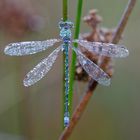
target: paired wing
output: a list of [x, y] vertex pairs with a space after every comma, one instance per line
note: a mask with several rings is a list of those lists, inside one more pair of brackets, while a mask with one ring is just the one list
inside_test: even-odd
[[60, 46], [52, 52], [48, 57], [44, 59], [38, 64], [33, 68], [34, 69], [30, 71], [26, 76], [23, 82], [25, 87], [26, 85], [27, 87], [32, 85], [39, 81], [41, 79], [46, 75], [53, 65], [56, 60], [58, 56], [58, 54], [60, 51], [62, 47]]
[[[58, 54], [62, 48], [61, 46], [59, 47], [52, 52], [48, 57], [44, 59], [31, 70], [26, 76], [23, 82], [25, 86], [30, 86], [34, 84], [44, 77], [48, 72], [49, 71], [56, 60], [58, 56]], [[94, 63], [81, 53], [78, 49], [74, 48], [72, 49], [76, 52], [77, 56], [78, 59], [80, 63], [87, 73], [95, 80], [100, 84], [107, 86], [110, 85], [110, 77], [101, 69]]]
[[[5, 54], [13, 56], [19, 56], [33, 54], [43, 51], [52, 46], [56, 43], [62, 41], [58, 39], [49, 39], [51, 40], [41, 41], [22, 42], [16, 43], [12, 43], [7, 46], [4, 51], [6, 53]], [[73, 42], [79, 43], [80, 45], [84, 47], [88, 50], [92, 52], [94, 52], [101, 55], [112, 57], [125, 57], [129, 55], [129, 53], [127, 49], [124, 46], [112, 44], [110, 43], [90, 42], [83, 40], [74, 40]], [[25, 86], [30, 86], [34, 84], [46, 75], [51, 68], [54, 63], [55, 62], [62, 47], [61, 46], [56, 49], [46, 58], [42, 60], [39, 64], [35, 66], [35, 68], [28, 73], [23, 81]], [[78, 49], [74, 48], [73, 49], [76, 53], [79, 61], [82, 66], [89, 75], [100, 84], [107, 86], [110, 85], [110, 77], [101, 69], [94, 63], [81, 53]]]
[[89, 51], [94, 52], [98, 54], [110, 57], [127, 57], [129, 54], [129, 52], [126, 47], [122, 46], [123, 45], [119, 45], [108, 43], [95, 42], [91, 42], [84, 40], [75, 40], [72, 42], [75, 42], [79, 44], [85, 48]]
[[73, 50], [76, 52], [78, 60], [79, 60], [79, 62], [84, 69], [89, 75], [90, 76], [100, 84], [107, 86], [110, 85], [110, 77], [101, 69], [94, 63], [80, 52], [79, 50], [73, 47]]
[[6, 47], [4, 51], [5, 54], [12, 56], [20, 56], [34, 54], [38, 52], [40, 52], [47, 49], [48, 48], [52, 46], [56, 43], [62, 41], [58, 39], [49, 39], [51, 40], [39, 41], [34, 41], [24, 42], [12, 43], [7, 46]]

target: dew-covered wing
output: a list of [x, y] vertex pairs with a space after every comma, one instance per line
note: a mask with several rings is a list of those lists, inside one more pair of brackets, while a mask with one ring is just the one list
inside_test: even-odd
[[56, 61], [59, 51], [60, 53], [61, 47], [61, 46], [59, 47], [52, 52], [48, 57], [44, 59], [38, 64], [33, 68], [34, 69], [30, 71], [26, 76], [23, 82], [25, 87], [26, 85], [27, 87], [32, 85], [36, 83], [37, 82], [46, 75], [51, 68], [55, 61]]
[[98, 66], [90, 60], [77, 49], [75, 48], [72, 49], [76, 52], [78, 60], [79, 60], [79, 62], [84, 69], [89, 75], [90, 76], [96, 81], [100, 84], [107, 86], [110, 85], [110, 77]]
[[40, 52], [47, 49], [48, 48], [52, 46], [56, 43], [60, 41], [59, 39], [49, 39], [51, 40], [39, 41], [32, 41], [22, 42], [12, 43], [6, 46], [6, 47], [4, 51], [5, 54], [12, 56], [20, 56], [34, 54], [38, 52]]
[[122, 45], [118, 45], [110, 43], [95, 42], [91, 42], [84, 40], [74, 40], [74, 42], [75, 42], [86, 48], [88, 51], [94, 52], [98, 54], [110, 57], [127, 57], [129, 54], [129, 52], [126, 47]]

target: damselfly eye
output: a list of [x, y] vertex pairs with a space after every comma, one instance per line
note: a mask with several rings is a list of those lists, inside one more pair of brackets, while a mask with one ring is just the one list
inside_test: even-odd
[[74, 26], [74, 24], [72, 22], [68, 21], [67, 24], [69, 25], [66, 25], [70, 28], [73, 28]]
[[59, 23], [59, 27], [60, 29], [65, 27], [65, 22], [61, 21]]

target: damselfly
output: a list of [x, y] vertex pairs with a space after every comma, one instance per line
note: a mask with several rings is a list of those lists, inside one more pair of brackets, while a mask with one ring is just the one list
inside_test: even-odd
[[44, 59], [31, 70], [26, 76], [23, 82], [26, 87], [30, 86], [34, 84], [46, 75], [51, 68], [54, 63], [55, 62], [60, 51], [63, 51], [65, 55], [65, 107], [64, 120], [64, 124], [66, 127], [69, 123], [69, 101], [68, 95], [69, 93], [69, 49], [72, 49], [77, 55], [79, 62], [85, 71], [96, 81], [100, 84], [107, 86], [110, 85], [110, 78], [102, 69], [89, 59], [81, 52], [79, 48], [77, 48], [73, 47], [73, 43], [77, 43], [82, 46], [89, 51], [94, 52], [100, 55], [111, 57], [125, 57], [129, 55], [128, 51], [125, 47], [121, 45], [117, 45], [109, 43], [93, 42], [89, 42], [85, 40], [78, 39], [74, 40], [72, 40], [72, 34], [71, 30], [74, 26], [72, 22], [68, 21], [61, 21], [59, 22], [60, 34], [60, 39], [53, 39], [42, 41], [32, 41], [24, 42], [12, 43], [7, 46], [4, 51], [6, 55], [16, 56], [20, 56], [34, 54], [43, 51], [52, 46], [56, 43], [61, 42], [63, 43], [51, 53], [48, 57]]

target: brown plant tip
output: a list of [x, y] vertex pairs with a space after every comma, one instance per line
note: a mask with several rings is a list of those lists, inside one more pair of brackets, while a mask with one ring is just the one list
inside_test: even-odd
[[98, 24], [102, 22], [102, 17], [99, 15], [97, 15], [98, 11], [97, 9], [92, 9], [94, 10], [90, 10], [88, 15], [83, 18], [83, 21], [87, 23], [87, 24], [93, 28], [96, 28]]
[[[102, 17], [99, 15], [98, 14], [98, 10], [96, 9], [92, 9], [94, 10], [90, 10], [88, 15], [83, 18], [84, 22], [88, 24], [92, 29], [93, 30], [89, 33], [82, 34], [80, 37], [82, 39], [93, 42], [93, 41], [98, 42], [104, 42], [106, 43], [111, 42], [112, 39], [114, 34], [115, 29], [109, 29], [104, 27], [100, 27], [99, 25], [102, 21]], [[106, 57], [98, 55], [95, 53], [87, 51], [86, 49], [81, 46], [78, 47], [80, 47], [83, 54], [84, 54], [91, 60], [98, 65], [102, 65], [102, 69], [111, 77], [113, 74], [113, 66], [112, 59], [110, 58], [108, 58], [108, 61], [103, 62]], [[79, 63], [77, 63], [76, 68], [75, 76], [75, 80], [86, 82], [87, 82], [91, 79]]]

